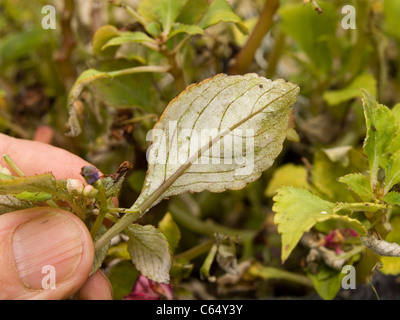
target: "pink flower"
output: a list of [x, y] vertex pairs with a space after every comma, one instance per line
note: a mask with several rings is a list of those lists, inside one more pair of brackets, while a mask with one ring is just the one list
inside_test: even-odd
[[343, 253], [342, 246], [344, 245], [346, 238], [353, 237], [359, 237], [358, 233], [353, 230], [349, 228], [344, 228], [346, 229], [336, 229], [332, 231], [325, 237], [323, 245], [328, 248], [334, 249], [335, 253], [338, 255], [342, 253]]
[[141, 275], [140, 275], [136, 282], [134, 287], [131, 293], [124, 297], [124, 300], [158, 300], [162, 299], [173, 300], [173, 293], [172, 286], [168, 284], [161, 284], [153, 281]]

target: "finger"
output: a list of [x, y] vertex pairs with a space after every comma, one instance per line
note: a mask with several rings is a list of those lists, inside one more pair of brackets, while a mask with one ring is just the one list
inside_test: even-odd
[[86, 227], [81, 220], [69, 212], [60, 209], [50, 208], [33, 208], [0, 215], [0, 280], [1, 286], [0, 299], [65, 299], [75, 293], [86, 282], [92, 267], [94, 256], [94, 249], [92, 240]]
[[[46, 172], [50, 172], [54, 175], [56, 179], [77, 179], [86, 184], [85, 180], [80, 173], [83, 166], [92, 166], [92, 164], [65, 150], [40, 142], [13, 138], [0, 133], [0, 156], [4, 154], [8, 154], [20, 169], [27, 175], [42, 174]], [[0, 164], [11, 170], [11, 169], [1, 156], [0, 160]], [[113, 197], [113, 202], [116, 207], [118, 207], [118, 201], [117, 197]], [[99, 171], [100, 175], [103, 174]]]
[[[66, 179], [71, 178], [80, 180], [84, 183], [84, 179], [80, 174], [82, 166], [91, 165], [91, 164], [77, 156], [65, 150], [41, 142], [19, 139], [0, 134], [0, 155], [8, 154], [20, 169], [27, 175], [42, 174], [46, 172], [51, 172], [58, 179]], [[11, 170], [11, 169], [5, 162], [1, 157], [0, 164]]]
[[90, 277], [85, 283], [79, 292], [79, 300], [112, 300], [112, 288], [110, 283], [107, 277], [99, 270]]

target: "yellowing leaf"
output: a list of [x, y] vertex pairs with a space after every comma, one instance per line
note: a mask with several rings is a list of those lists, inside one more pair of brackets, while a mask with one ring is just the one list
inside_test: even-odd
[[272, 81], [254, 74], [249, 74], [242, 76], [228, 76], [222, 74], [196, 85], [190, 86], [178, 97], [171, 102], [152, 131], [153, 144], [148, 154], [149, 165], [143, 189], [133, 207], [138, 208], [144, 212], [165, 198], [186, 192], [200, 192], [206, 190], [213, 192], [222, 192], [228, 189], [240, 189], [260, 176], [263, 171], [270, 167], [282, 148], [289, 119], [290, 108], [299, 92], [298, 85], [280, 80]]
[[368, 179], [365, 175], [361, 174], [349, 174], [347, 175], [339, 178], [338, 181], [347, 184], [351, 190], [355, 192], [358, 196], [360, 196], [362, 200], [367, 201], [371, 200], [372, 198], [372, 192], [370, 183]]
[[169, 282], [169, 271], [171, 267], [171, 258], [167, 241], [164, 235], [157, 229], [150, 225], [143, 226], [134, 224], [129, 226], [126, 231], [127, 235], [129, 236], [128, 245], [128, 249], [133, 263], [137, 269], [144, 276], [156, 282], [167, 283]]
[[159, 229], [164, 235], [167, 238], [171, 252], [174, 252], [175, 249], [179, 243], [181, 235], [179, 227], [177, 225], [173, 219], [171, 214], [167, 213], [159, 223]]
[[273, 222], [278, 225], [278, 231], [282, 236], [282, 251], [281, 258], [283, 263], [288, 257], [297, 244], [304, 233], [309, 231], [317, 222], [322, 222], [331, 219], [336, 219], [343, 220], [348, 225], [360, 234], [365, 234], [365, 229], [358, 220], [350, 218], [346, 216], [338, 215], [333, 213], [336, 204], [324, 200], [313, 194], [307, 190], [291, 187], [285, 187], [277, 190], [277, 194], [273, 199], [274, 201], [273, 210], [276, 214]]
[[287, 186], [291, 186], [295, 187], [308, 189], [309, 185], [307, 181], [307, 171], [304, 166], [291, 164], [287, 164], [282, 166], [275, 170], [273, 175], [271, 179], [268, 184], [266, 191], [265, 189], [265, 194], [267, 197], [271, 197], [275, 194], [276, 190], [282, 187]]

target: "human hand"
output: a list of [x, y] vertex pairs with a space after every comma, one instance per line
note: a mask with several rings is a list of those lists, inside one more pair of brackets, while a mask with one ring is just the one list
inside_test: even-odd
[[[39, 207], [13, 212], [0, 215], [0, 299], [66, 299], [79, 290], [78, 298], [87, 300], [102, 299], [112, 299], [111, 285], [105, 275], [99, 270], [89, 278], [94, 256], [93, 242], [87, 228], [81, 220], [73, 214], [64, 210], [47, 207]], [[85, 182], [80, 173], [81, 167], [90, 164], [78, 157], [64, 150], [40, 142], [17, 139], [0, 134], [0, 154], [8, 154], [26, 175], [42, 174], [49, 171], [58, 179], [78, 179]], [[44, 266], [53, 266], [56, 276], [55, 288], [43, 289], [42, 281], [46, 274], [41, 272]], [[0, 164], [5, 167], [9, 167], [1, 158]]]

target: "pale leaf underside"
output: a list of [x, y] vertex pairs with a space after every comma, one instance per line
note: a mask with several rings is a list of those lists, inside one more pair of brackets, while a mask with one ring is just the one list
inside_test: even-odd
[[0, 214], [11, 212], [13, 211], [25, 209], [31, 207], [31, 205], [28, 201], [18, 199], [10, 195], [0, 195]]
[[126, 232], [129, 237], [128, 244], [128, 248], [132, 261], [136, 267], [143, 275], [152, 280], [158, 282], [165, 283], [169, 283], [169, 272], [171, 265], [171, 259], [167, 240], [159, 230], [150, 225], [144, 226], [133, 224], [127, 228]]
[[270, 166], [281, 151], [289, 119], [290, 110], [299, 92], [298, 85], [282, 80], [272, 81], [254, 74], [249, 74], [242, 76], [229, 76], [222, 74], [189, 87], [169, 104], [160, 120], [153, 129], [153, 144], [149, 153], [149, 166], [142, 192], [134, 206], [139, 208], [145, 200], [150, 203], [145, 209], [155, 205], [164, 198], [186, 192], [200, 192], [206, 190], [213, 192], [222, 192], [228, 189], [241, 189], [248, 183], [254, 181]]

